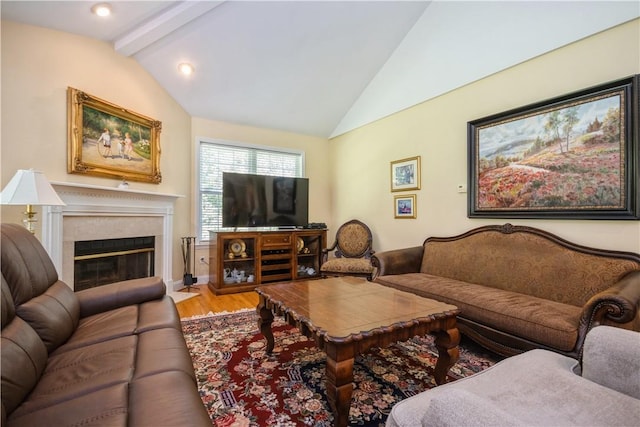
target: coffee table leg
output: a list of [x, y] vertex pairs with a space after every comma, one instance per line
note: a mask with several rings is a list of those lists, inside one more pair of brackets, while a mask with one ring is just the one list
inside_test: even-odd
[[273, 351], [275, 342], [271, 326], [274, 319], [273, 313], [271, 311], [267, 306], [265, 298], [261, 294], [260, 296], [259, 303], [256, 309], [258, 316], [258, 326], [260, 331], [263, 335], [267, 341], [267, 353], [271, 353]]
[[[339, 427], [343, 427], [349, 424], [349, 409], [351, 406], [351, 396], [353, 393], [353, 362], [354, 358], [353, 349], [346, 347], [337, 348], [328, 342], [325, 350], [327, 357], [327, 397], [335, 418], [333, 425]], [[339, 361], [335, 359], [344, 359]]]
[[446, 376], [449, 370], [459, 358], [459, 350], [458, 345], [460, 341], [460, 335], [458, 329], [454, 327], [455, 328], [435, 332], [436, 337], [435, 342], [439, 355], [435, 368], [434, 376], [435, 380], [438, 385], [446, 383]]

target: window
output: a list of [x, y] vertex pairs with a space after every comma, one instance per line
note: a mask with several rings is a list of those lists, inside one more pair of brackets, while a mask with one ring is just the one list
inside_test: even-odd
[[198, 203], [199, 220], [198, 225], [198, 234], [200, 242], [209, 240], [209, 231], [220, 229], [222, 225], [222, 172], [250, 173], [265, 175], [293, 177], [302, 177], [304, 172], [304, 153], [299, 151], [281, 149], [269, 147], [262, 147], [224, 141], [212, 141], [200, 140], [199, 145]]

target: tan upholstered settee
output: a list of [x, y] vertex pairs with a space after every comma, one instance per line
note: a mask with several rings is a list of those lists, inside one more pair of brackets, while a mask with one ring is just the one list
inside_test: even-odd
[[458, 320], [459, 329], [465, 335], [489, 349], [503, 355], [512, 355], [536, 348], [546, 349], [579, 359], [587, 332], [600, 323], [640, 331], [640, 254], [591, 248], [571, 243], [552, 234], [536, 228], [506, 224], [480, 227], [454, 237], [432, 237], [427, 239], [422, 246], [376, 253], [371, 260], [377, 269], [374, 282], [456, 305], [461, 311]]
[[179, 316], [172, 299], [165, 295], [165, 285], [160, 278], [135, 279], [76, 292], [59, 280], [53, 264], [39, 241], [23, 227], [15, 224], [1, 224], [1, 306], [2, 328], [1, 332], [2, 426], [198, 426], [212, 426], [199, 394], [191, 359], [182, 333]]

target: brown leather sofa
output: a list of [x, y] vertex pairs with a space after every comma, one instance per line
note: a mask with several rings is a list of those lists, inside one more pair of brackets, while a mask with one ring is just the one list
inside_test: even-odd
[[1, 334], [2, 426], [79, 426], [98, 425], [121, 426], [212, 426], [199, 395], [191, 359], [182, 334], [179, 317], [173, 301], [165, 295], [165, 285], [160, 278], [137, 279], [98, 287], [74, 293], [69, 286], [59, 280], [53, 264], [38, 240], [21, 225], [1, 224], [1, 268], [2, 274], [1, 307], [2, 327]]
[[504, 355], [512, 355], [537, 348], [550, 350], [579, 359], [587, 332], [596, 325], [602, 324], [640, 331], [640, 254], [591, 248], [574, 244], [537, 228], [507, 224], [480, 227], [454, 237], [430, 237], [421, 246], [377, 253], [371, 258], [376, 270], [375, 282], [455, 305], [461, 310], [458, 320], [459, 329], [465, 335], [494, 352]]

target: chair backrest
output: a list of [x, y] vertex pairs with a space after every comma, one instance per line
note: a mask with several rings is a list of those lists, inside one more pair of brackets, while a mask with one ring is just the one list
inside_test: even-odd
[[343, 224], [339, 228], [336, 234], [336, 257], [357, 258], [370, 258], [372, 253], [372, 234], [368, 226], [362, 222], [354, 219]]

